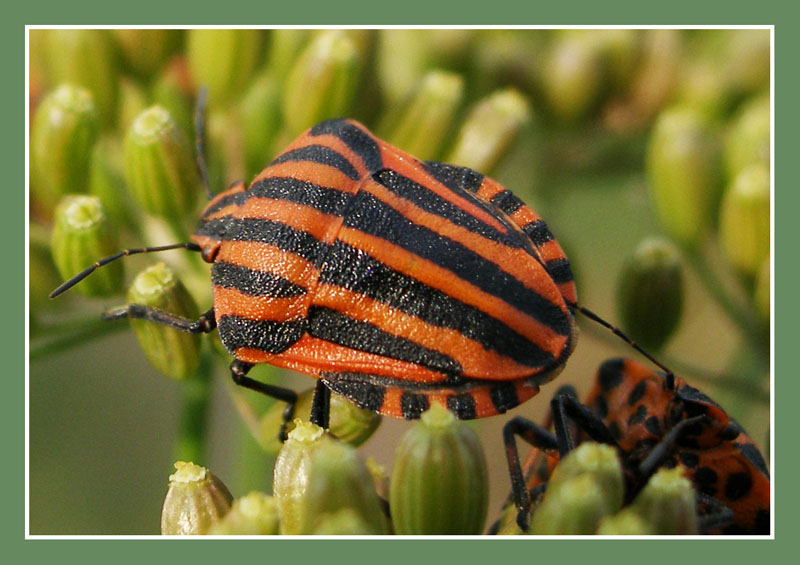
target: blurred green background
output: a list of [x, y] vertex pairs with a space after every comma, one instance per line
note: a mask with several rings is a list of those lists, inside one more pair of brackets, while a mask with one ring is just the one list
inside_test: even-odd
[[[218, 353], [198, 370], [212, 377], [209, 391], [197, 377], [182, 382], [166, 378], [148, 362], [127, 322], [99, 322], [100, 312], [126, 302], [121, 275], [104, 297], [83, 297], [75, 289], [51, 302], [45, 296], [64, 279], [99, 258], [77, 243], [57, 262], [82, 264], [60, 275], [49, 252], [57, 205], [67, 193], [98, 195], [108, 215], [100, 238], [115, 249], [185, 241], [202, 207], [202, 185], [191, 172], [181, 183], [171, 176], [141, 190], [130, 172], [126, 137], [145, 110], [156, 103], [168, 111], [181, 146], [163, 159], [191, 155], [193, 109], [199, 85], [208, 85], [207, 137], [212, 191], [218, 191], [238, 178], [250, 179], [305, 128], [327, 117], [353, 116], [381, 137], [423, 159], [437, 159], [470, 166], [499, 180], [543, 216], [571, 259], [581, 303], [634, 335], [680, 375], [718, 401], [741, 422], [766, 455], [769, 435], [770, 30], [59, 30], [30, 30], [31, 185], [30, 294], [30, 533], [35, 534], [157, 534], [160, 507], [175, 458], [195, 454], [239, 496], [271, 484], [271, 458], [256, 443], [241, 413], [242, 401], [257, 418], [269, 404], [254, 394], [233, 391], [226, 363]], [[608, 357], [639, 355], [604, 330], [580, 318], [581, 338], [563, 373], [536, 397], [511, 412], [542, 421], [557, 385], [571, 382], [583, 393], [590, 386], [597, 366]], [[178, 274], [203, 312], [210, 304], [209, 272], [179, 251], [125, 259], [126, 281], [147, 266], [163, 260]], [[499, 430], [509, 415], [471, 423], [480, 434], [490, 467], [490, 522], [496, 517], [510, 488]], [[359, 452], [391, 469], [394, 448], [410, 423], [386, 419]], [[198, 394], [207, 409], [203, 445], [178, 448], [183, 412]], [[677, 260], [681, 283], [666, 275], [671, 267], [657, 261], [653, 271], [640, 244], [652, 237]], [[312, 379], [257, 366], [252, 377], [278, 380], [299, 391], [314, 385]], [[177, 185], [196, 194], [159, 210], [147, 193]]]

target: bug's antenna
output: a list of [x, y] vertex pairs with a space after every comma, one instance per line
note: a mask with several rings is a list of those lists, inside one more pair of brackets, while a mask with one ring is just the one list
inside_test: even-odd
[[163, 251], [181, 248], [198, 252], [202, 250], [200, 246], [192, 242], [186, 242], [162, 246], [131, 249], [127, 249], [102, 259], [98, 261], [62, 284], [52, 292], [50, 293], [49, 297], [54, 298], [71, 288], [94, 272], [98, 268], [106, 265], [122, 257], [137, 254]]
[[581, 305], [575, 303], [571, 305], [585, 316], [595, 322], [603, 326], [608, 329], [665, 372], [666, 387], [670, 389], [674, 389], [674, 373], [667, 367], [648, 352], [637, 344], [619, 329], [603, 319], [599, 316]]
[[196, 161], [201, 178], [203, 182], [206, 194], [210, 201], [214, 196], [211, 190], [205, 159], [205, 113], [207, 97], [207, 86], [202, 86], [199, 92], [195, 110], [195, 139]]

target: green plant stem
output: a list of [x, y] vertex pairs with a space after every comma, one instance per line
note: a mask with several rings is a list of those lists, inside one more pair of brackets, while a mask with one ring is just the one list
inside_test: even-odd
[[211, 400], [211, 377], [214, 365], [212, 356], [209, 352], [204, 352], [198, 369], [195, 375], [183, 383], [183, 393], [179, 434], [177, 439], [175, 448], [176, 460], [198, 462], [204, 461], [207, 423]]
[[35, 360], [81, 345], [97, 338], [104, 337], [128, 327], [126, 324], [117, 324], [102, 320], [98, 315], [92, 315], [91, 317], [37, 328], [37, 336], [30, 343], [30, 359]]

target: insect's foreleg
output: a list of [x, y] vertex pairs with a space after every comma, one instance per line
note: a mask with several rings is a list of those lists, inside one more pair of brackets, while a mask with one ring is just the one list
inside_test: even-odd
[[325, 429], [329, 429], [330, 403], [331, 394], [330, 390], [321, 380], [317, 380], [313, 398], [310, 419], [311, 422]]
[[127, 318], [147, 320], [173, 328], [182, 331], [194, 334], [207, 333], [213, 331], [216, 327], [216, 321], [213, 308], [204, 313], [198, 320], [194, 321], [180, 317], [152, 308], [138, 304], [129, 304], [119, 308], [105, 312], [102, 316], [104, 320], [113, 320]]
[[652, 475], [665, 461], [674, 452], [676, 445], [685, 434], [697, 429], [697, 426], [710, 421], [707, 415], [699, 415], [679, 422], [668, 432], [650, 452], [646, 458], [639, 465], [638, 472], [641, 477], [646, 479]]
[[553, 418], [553, 423], [557, 438], [559, 451], [562, 456], [574, 449], [574, 444], [568, 424], [568, 417], [595, 442], [617, 446], [617, 442], [605, 424], [588, 408], [571, 395], [561, 394], [553, 398], [551, 402], [551, 407]]
[[521, 530], [526, 532], [528, 525], [528, 515], [531, 503], [531, 496], [527, 489], [520, 463], [518, 450], [515, 439], [517, 435], [535, 448], [546, 450], [555, 450], [559, 447], [556, 437], [551, 433], [533, 422], [522, 417], [517, 416], [506, 423], [503, 428], [503, 438], [508, 466], [512, 487], [512, 494], [517, 512], [517, 523]]
[[282, 423], [279, 434], [279, 438], [282, 443], [287, 439], [287, 433], [286, 429], [288, 424], [292, 419], [294, 415], [295, 406], [298, 398], [297, 393], [293, 390], [261, 382], [246, 376], [254, 365], [236, 359], [231, 363], [230, 368], [233, 380], [238, 385], [260, 393], [287, 403], [287, 406], [282, 415]]

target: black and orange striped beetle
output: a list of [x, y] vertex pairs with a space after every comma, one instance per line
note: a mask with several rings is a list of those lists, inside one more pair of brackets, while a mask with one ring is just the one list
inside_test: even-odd
[[[654, 372], [634, 361], [619, 358], [605, 361], [598, 370], [595, 382], [584, 403], [579, 403], [572, 387], [564, 387], [551, 400], [551, 417], [555, 433], [524, 418], [518, 417], [509, 421], [504, 428], [504, 439], [512, 485], [511, 499], [518, 509], [517, 522], [524, 528], [532, 499], [546, 487], [546, 482], [561, 456], [572, 449], [574, 444], [588, 439], [617, 447], [627, 479], [627, 500], [632, 499], [658, 468], [682, 465], [699, 494], [698, 513], [709, 511], [707, 533], [744, 534], [770, 534], [770, 479], [765, 460], [752, 440], [737, 422], [709, 397], [679, 378]], [[521, 467], [514, 436], [518, 436], [535, 446]], [[720, 518], [719, 506], [728, 510], [729, 518]]]
[[131, 250], [101, 260], [58, 288], [51, 296], [61, 293], [110, 261], [134, 253], [180, 248], [199, 252], [212, 265], [213, 307], [195, 322], [133, 304], [109, 313], [108, 318], [142, 318], [197, 334], [217, 328], [223, 345], [235, 358], [230, 368], [236, 383], [289, 403], [284, 420], [292, 418], [295, 392], [246, 377], [255, 364], [268, 363], [306, 373], [318, 379], [311, 420], [326, 425], [329, 389], [341, 394], [360, 406], [393, 417], [415, 419], [433, 403], [443, 404], [462, 420], [501, 414], [530, 398], [561, 371], [576, 344], [575, 310], [607, 325], [579, 305], [569, 261], [543, 220], [516, 196], [496, 182], [468, 168], [433, 162], [423, 162], [379, 139], [356, 121], [336, 119], [320, 123], [299, 136], [246, 187], [242, 181], [210, 200], [189, 243]]

